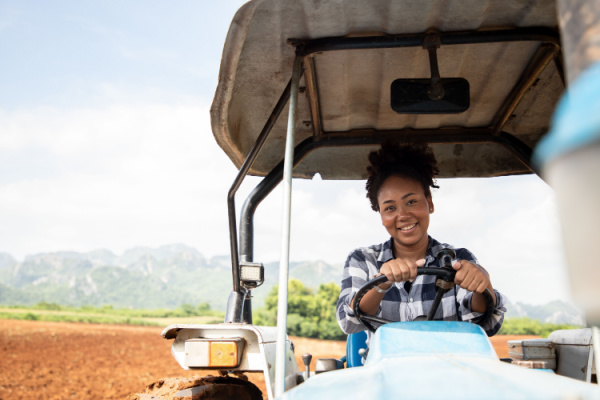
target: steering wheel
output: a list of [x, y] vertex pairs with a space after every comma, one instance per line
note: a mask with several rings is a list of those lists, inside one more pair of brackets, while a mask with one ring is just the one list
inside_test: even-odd
[[[428, 321], [432, 321], [438, 309], [444, 294], [455, 286], [454, 279], [457, 272], [450, 266], [453, 264], [454, 252], [449, 249], [444, 249], [437, 255], [444, 267], [422, 267], [417, 269], [417, 275], [433, 275], [437, 277], [436, 282], [436, 295], [427, 317]], [[364, 313], [360, 309], [360, 302], [366, 293], [376, 286], [389, 281], [385, 275], [381, 275], [369, 281], [362, 286], [356, 294], [353, 307], [353, 311], [357, 319], [368, 329], [374, 333], [376, 329], [371, 323], [385, 324], [395, 322], [386, 319]], [[483, 294], [487, 304], [486, 311], [482, 317], [483, 322], [491, 316], [493, 308], [493, 298], [489, 289], [487, 287]]]

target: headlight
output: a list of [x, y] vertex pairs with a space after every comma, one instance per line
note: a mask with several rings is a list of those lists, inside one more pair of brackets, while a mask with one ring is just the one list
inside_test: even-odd
[[255, 288], [261, 285], [264, 281], [264, 267], [262, 263], [258, 263], [242, 262], [240, 265], [240, 279], [243, 286], [249, 289]]

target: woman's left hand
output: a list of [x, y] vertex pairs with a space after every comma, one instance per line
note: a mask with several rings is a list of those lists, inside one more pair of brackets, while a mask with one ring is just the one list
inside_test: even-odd
[[490, 285], [490, 281], [488, 273], [480, 266], [465, 260], [460, 260], [453, 263], [453, 268], [457, 271], [455, 277], [454, 282], [461, 287], [472, 292], [481, 293]]
[[453, 268], [457, 271], [454, 280], [457, 285], [464, 289], [474, 292], [472, 302], [472, 310], [478, 312], [486, 312], [487, 304], [482, 294], [486, 288], [489, 288], [492, 294], [494, 304], [496, 304], [495, 294], [493, 290], [488, 272], [483, 267], [465, 260], [459, 260], [453, 264]]

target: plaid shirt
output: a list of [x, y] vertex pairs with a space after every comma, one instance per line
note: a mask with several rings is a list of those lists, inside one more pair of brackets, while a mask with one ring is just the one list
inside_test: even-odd
[[[357, 249], [350, 254], [346, 261], [343, 273], [341, 291], [337, 306], [337, 319], [342, 330], [348, 334], [358, 332], [366, 329], [356, 318], [351, 308], [351, 301], [360, 288], [377, 274], [384, 263], [394, 258], [392, 252], [393, 238], [381, 244]], [[393, 321], [411, 321], [422, 315], [427, 315], [435, 297], [436, 290], [435, 283], [436, 277], [429, 275], [420, 275], [415, 278], [409, 293], [404, 289], [404, 282], [395, 282], [391, 288], [384, 296], [376, 316]], [[435, 320], [468, 321], [479, 324], [490, 337], [499, 331], [503, 320], [503, 315], [506, 310], [505, 305], [505, 298], [496, 290], [497, 303], [492, 315], [487, 321], [481, 321], [482, 314], [471, 310], [472, 293], [456, 285], [453, 289], [446, 292], [435, 315]], [[442, 244], [429, 236], [429, 242], [425, 267], [440, 267], [439, 261], [436, 256], [440, 250], [446, 247], [454, 249], [457, 260], [465, 260], [477, 264], [477, 260], [469, 250], [462, 248], [457, 249], [447, 244]], [[368, 344], [371, 338], [371, 332], [368, 332]]]

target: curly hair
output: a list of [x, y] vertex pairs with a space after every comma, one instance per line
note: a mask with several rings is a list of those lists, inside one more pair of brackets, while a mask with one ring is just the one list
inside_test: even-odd
[[439, 189], [433, 177], [439, 174], [439, 169], [434, 154], [430, 147], [425, 144], [418, 144], [414, 143], [402, 144], [395, 142], [385, 142], [380, 150], [369, 153], [369, 159], [370, 165], [367, 169], [369, 176], [366, 183], [367, 197], [371, 201], [371, 206], [374, 211], [379, 211], [377, 196], [381, 187], [387, 178], [391, 176], [399, 176], [405, 178], [412, 179], [420, 183], [424, 190], [426, 197], [431, 195], [430, 187]]

